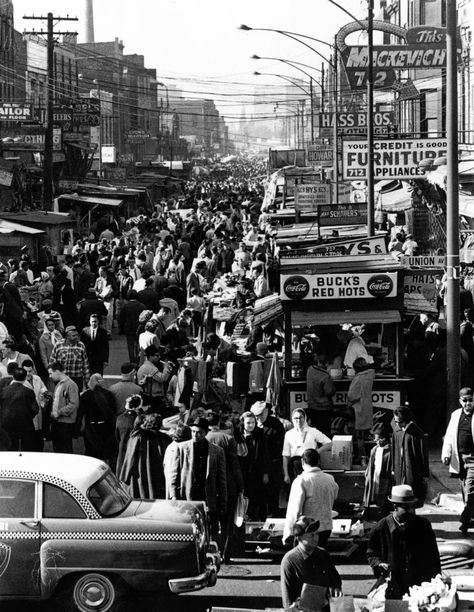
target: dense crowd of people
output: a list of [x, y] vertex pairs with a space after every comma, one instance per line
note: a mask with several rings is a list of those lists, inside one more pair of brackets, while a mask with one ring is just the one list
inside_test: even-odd
[[[332, 512], [339, 490], [334, 478], [320, 469], [320, 457], [331, 449], [331, 417], [334, 386], [329, 375], [328, 356], [320, 349], [312, 352], [307, 364], [308, 410], [295, 409], [288, 420], [280, 414], [278, 350], [282, 350], [282, 330], [275, 321], [256, 325], [254, 305], [278, 291], [277, 251], [275, 233], [262, 209], [261, 166], [238, 163], [231, 179], [188, 181], [179, 198], [169, 198], [156, 203], [152, 214], [140, 214], [132, 219], [99, 220], [92, 235], [78, 237], [66, 250], [62, 262], [39, 269], [24, 246], [19, 262], [11, 260], [0, 266], [2, 360], [0, 366], [0, 450], [73, 452], [82, 436], [85, 454], [106, 461], [135, 498], [207, 501], [212, 535], [219, 543], [226, 562], [240, 549], [244, 535], [234, 524], [237, 510], [250, 520], [264, 521], [269, 517], [286, 516], [283, 542], [297, 545], [281, 565], [284, 605], [291, 605], [300, 595], [310, 561], [327, 570], [324, 585], [338, 595], [342, 583], [325, 550], [332, 527]], [[408, 555], [404, 529], [407, 523], [423, 532], [423, 546], [433, 546], [429, 524], [414, 522], [414, 507], [424, 501], [429, 472], [425, 436], [415, 421], [424, 416], [415, 382], [410, 390], [415, 416], [406, 406], [394, 411], [394, 429], [373, 422], [370, 394], [374, 377], [369, 355], [361, 352], [364, 329], [352, 328], [343, 365], [355, 369], [347, 400], [355, 411], [355, 455], [366, 469], [365, 508], [376, 506], [385, 518], [371, 541], [369, 559], [376, 575], [382, 575], [392, 561], [386, 547], [387, 530], [400, 529], [404, 543], [397, 555]], [[435, 333], [439, 349], [442, 330], [430, 330], [423, 323], [410, 329], [407, 362], [421, 369], [424, 333]], [[464, 437], [460, 464], [453, 445], [445, 449], [443, 458], [472, 482], [473, 437]], [[118, 335], [129, 356], [120, 367], [120, 380], [109, 387], [104, 378], [110, 359], [110, 340]], [[212, 296], [220, 296], [232, 286], [239, 313], [221, 323], [212, 312]], [[416, 244], [409, 236], [390, 247], [408, 255], [415, 252]], [[394, 597], [400, 596], [408, 581], [420, 577], [414, 569], [413, 576], [394, 578]], [[234, 331], [246, 329], [243, 351], [230, 341]], [[468, 508], [461, 522], [466, 533], [474, 506], [470, 494]], [[459, 416], [464, 433], [471, 427], [471, 419]], [[437, 567], [436, 558], [423, 576], [429, 578]], [[367, 432], [375, 445], [366, 457]], [[472, 391], [464, 388], [463, 394], [469, 398], [472, 415]]]

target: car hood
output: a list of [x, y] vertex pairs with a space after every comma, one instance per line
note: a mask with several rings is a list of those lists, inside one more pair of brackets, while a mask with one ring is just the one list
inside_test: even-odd
[[160, 521], [174, 523], [190, 524], [202, 521], [205, 510], [205, 505], [201, 502], [194, 502], [159, 500], [133, 500], [127, 510], [129, 513], [133, 513], [138, 519], [147, 520]]

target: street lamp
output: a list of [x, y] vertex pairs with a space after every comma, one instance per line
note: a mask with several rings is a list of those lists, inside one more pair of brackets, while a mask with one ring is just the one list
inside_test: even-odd
[[306, 66], [311, 69], [318, 70], [308, 65], [281, 58], [267, 57], [262, 57], [255, 54], [251, 56], [251, 59], [260, 60], [265, 60], [278, 61], [287, 65], [299, 71], [308, 77], [310, 81], [310, 111], [311, 115], [310, 119], [311, 129], [311, 138], [314, 142], [314, 110], [313, 87], [313, 80], [315, 80], [321, 88], [322, 92], [322, 97], [324, 93], [322, 84], [311, 76], [310, 74], [303, 69], [298, 66], [302, 65]]
[[[312, 102], [312, 89], [309, 91], [301, 85], [296, 81], [287, 76], [274, 73], [262, 73], [257, 71], [253, 71], [255, 76], [275, 76], [280, 78], [290, 83], [294, 86], [300, 89], [308, 96], [310, 96]], [[313, 130], [314, 128], [312, 120], [311, 123], [311, 134], [312, 140], [314, 137]], [[304, 126], [302, 124], [302, 130], [304, 130]], [[311, 107], [312, 110], [312, 103]], [[278, 108], [278, 102], [277, 105]], [[296, 142], [295, 145], [296, 147]]]

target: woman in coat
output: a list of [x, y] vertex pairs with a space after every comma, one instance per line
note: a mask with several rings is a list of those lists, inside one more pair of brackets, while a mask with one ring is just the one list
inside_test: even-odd
[[348, 392], [347, 399], [349, 405], [353, 407], [355, 415], [355, 429], [354, 433], [355, 443], [355, 462], [365, 466], [366, 462], [365, 438], [366, 434], [373, 426], [372, 392], [375, 375], [375, 371], [373, 367], [368, 364], [364, 358], [360, 357], [354, 360], [353, 365], [355, 375], [351, 382]]
[[127, 448], [119, 478], [127, 485], [132, 497], [143, 499], [166, 499], [166, 488], [163, 461], [166, 448], [171, 442], [171, 438], [160, 431], [162, 424], [162, 418], [159, 414], [140, 415], [136, 420], [127, 444]]
[[252, 412], [248, 411], [242, 414], [240, 420], [241, 428], [234, 433], [237, 444], [237, 453], [244, 482], [244, 494], [249, 500], [247, 514], [250, 520], [266, 521], [266, 512], [265, 487], [268, 483], [271, 466], [269, 453], [266, 438], [262, 429], [257, 427], [256, 417]]

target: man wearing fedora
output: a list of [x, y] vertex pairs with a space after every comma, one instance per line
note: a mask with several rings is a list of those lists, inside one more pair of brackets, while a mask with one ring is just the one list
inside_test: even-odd
[[209, 509], [212, 536], [215, 541], [218, 536], [219, 520], [225, 516], [227, 505], [226, 463], [223, 449], [216, 445], [209, 442], [206, 438], [209, 428], [209, 423], [206, 418], [198, 417], [192, 422], [187, 424], [191, 427], [191, 440], [180, 443], [174, 455], [174, 460], [170, 470], [170, 494], [172, 500], [205, 501]]
[[341, 578], [328, 552], [318, 546], [319, 540], [319, 530], [320, 522], [309, 516], [303, 515], [293, 524], [292, 533], [296, 538], [298, 544], [291, 550], [285, 554], [281, 563], [281, 587], [283, 607], [288, 609], [301, 597], [306, 585], [321, 587], [325, 589], [324, 597], [326, 601], [321, 603], [327, 603], [327, 596], [341, 596]]
[[401, 599], [411, 586], [420, 584], [424, 581], [429, 581], [441, 572], [439, 553], [434, 532], [428, 519], [415, 515], [415, 507], [418, 501], [415, 497], [411, 485], [393, 485], [389, 499], [394, 507], [392, 513], [380, 520], [375, 526], [370, 535], [367, 550], [367, 558], [376, 578], [380, 580], [387, 579], [388, 583], [386, 594], [386, 599]]
[[474, 392], [470, 387], [465, 387], [460, 390], [460, 407], [452, 413], [444, 438], [441, 457], [444, 464], [449, 466], [449, 471], [451, 475], [459, 477], [462, 483], [463, 497], [465, 507], [460, 518], [461, 524], [459, 528], [463, 535], [467, 535], [471, 519], [474, 515], [474, 422], [473, 418], [474, 404]]

